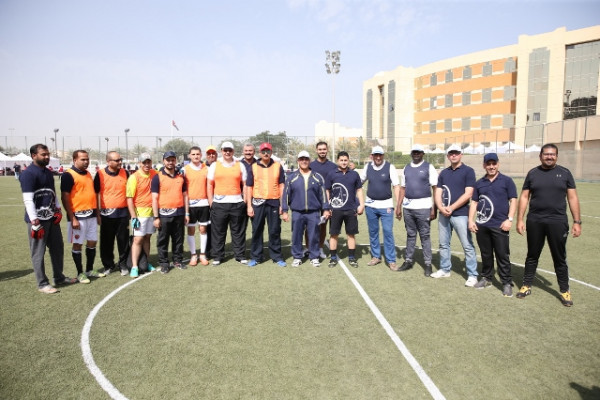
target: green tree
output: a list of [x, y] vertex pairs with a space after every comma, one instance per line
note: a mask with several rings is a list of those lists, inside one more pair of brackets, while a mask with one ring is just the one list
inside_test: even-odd
[[[165, 143], [162, 147], [162, 152], [173, 151], [176, 153], [178, 161], [182, 161], [189, 152], [189, 148], [193, 145], [191, 143], [179, 138], [176, 139], [173, 139]], [[161, 157], [162, 159], [162, 154]]]

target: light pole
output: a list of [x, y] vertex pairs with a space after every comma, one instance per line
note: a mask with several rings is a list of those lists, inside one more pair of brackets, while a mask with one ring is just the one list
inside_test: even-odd
[[109, 137], [105, 137], [106, 143], [106, 153], [108, 153], [109, 139]]
[[332, 159], [335, 160], [335, 75], [339, 73], [341, 65], [340, 62], [340, 51], [332, 51], [326, 50], [326, 72], [332, 76]]
[[59, 158], [58, 156], [57, 141], [57, 134], [59, 131], [58, 127], [53, 130], [54, 131], [54, 135], [55, 153], [56, 157]]
[[128, 128], [127, 127], [124, 131], [125, 135], [126, 147], [126, 152], [125, 159], [128, 160], [129, 160], [128, 149], [128, 132], [131, 130]]

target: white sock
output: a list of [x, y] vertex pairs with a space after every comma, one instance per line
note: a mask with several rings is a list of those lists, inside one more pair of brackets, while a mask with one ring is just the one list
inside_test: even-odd
[[206, 252], [207, 238], [207, 234], [200, 234], [200, 250], [201, 254], [205, 254]]
[[196, 250], [195, 235], [187, 235], [187, 239], [188, 245], [191, 255], [192, 255], [196, 254]]

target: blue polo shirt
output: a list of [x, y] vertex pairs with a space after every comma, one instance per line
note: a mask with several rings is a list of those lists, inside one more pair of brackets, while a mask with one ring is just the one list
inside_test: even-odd
[[[466, 187], [475, 187], [476, 181], [475, 171], [470, 167], [462, 163], [458, 168], [454, 169], [451, 166], [441, 171], [441, 172], [438, 178], [437, 190], [442, 189], [442, 202], [444, 206], [449, 206], [464, 194]], [[453, 210], [452, 216], [468, 216], [470, 205], [468, 201], [467, 203], [455, 210]]]
[[333, 209], [342, 211], [351, 210], [356, 210], [360, 203], [356, 195], [356, 190], [362, 188], [362, 183], [359, 175], [356, 171], [347, 169], [345, 173], [338, 168], [336, 170], [329, 172], [325, 181], [325, 189], [330, 191], [330, 204]]
[[309, 166], [312, 171], [320, 174], [325, 181], [329, 173], [338, 169], [337, 164], [327, 159], [323, 164], [316, 159], [311, 162]]
[[477, 202], [476, 224], [491, 228], [498, 228], [508, 217], [510, 199], [517, 198], [517, 192], [515, 183], [511, 178], [498, 172], [497, 176], [492, 182], [485, 176], [477, 181], [473, 193], [472, 200]]

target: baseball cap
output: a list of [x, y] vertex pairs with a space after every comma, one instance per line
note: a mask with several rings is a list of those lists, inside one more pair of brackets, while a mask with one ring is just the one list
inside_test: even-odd
[[260, 145], [259, 151], [261, 151], [265, 149], [272, 150], [272, 145], [269, 143], [265, 142]]
[[384, 151], [382, 147], [380, 146], [376, 146], [372, 148], [372, 150], [371, 154], [384, 154]]
[[165, 152], [163, 156], [163, 160], [170, 157], [174, 157], [176, 158], [177, 156], [175, 152], [173, 151], [169, 151]]
[[459, 145], [453, 144], [447, 149], [446, 153], [448, 154], [453, 151], [458, 151], [456, 152], [462, 153], [462, 149], [461, 148]]
[[486, 163], [489, 161], [498, 161], [498, 155], [495, 153], [489, 153], [484, 155], [484, 163]]
[[221, 149], [224, 149], [229, 148], [234, 149], [234, 147], [232, 143], [228, 141], [224, 142], [223, 142], [221, 146]]
[[139, 159], [139, 162], [143, 162], [147, 160], [152, 160], [152, 158], [149, 153], [145, 152], [143, 153], [141, 153], [138, 159]]
[[411, 152], [424, 152], [424, 147], [422, 145], [418, 144], [414, 144], [412, 147]]
[[304, 150], [303, 151], [299, 151], [301, 152], [299, 153], [297, 159], [305, 157], [310, 159], [310, 153], [309, 155], [308, 151]]
[[217, 150], [215, 146], [214, 145], [210, 145], [206, 147], [205, 152], [207, 153], [212, 151], [213, 152], [217, 152]]

